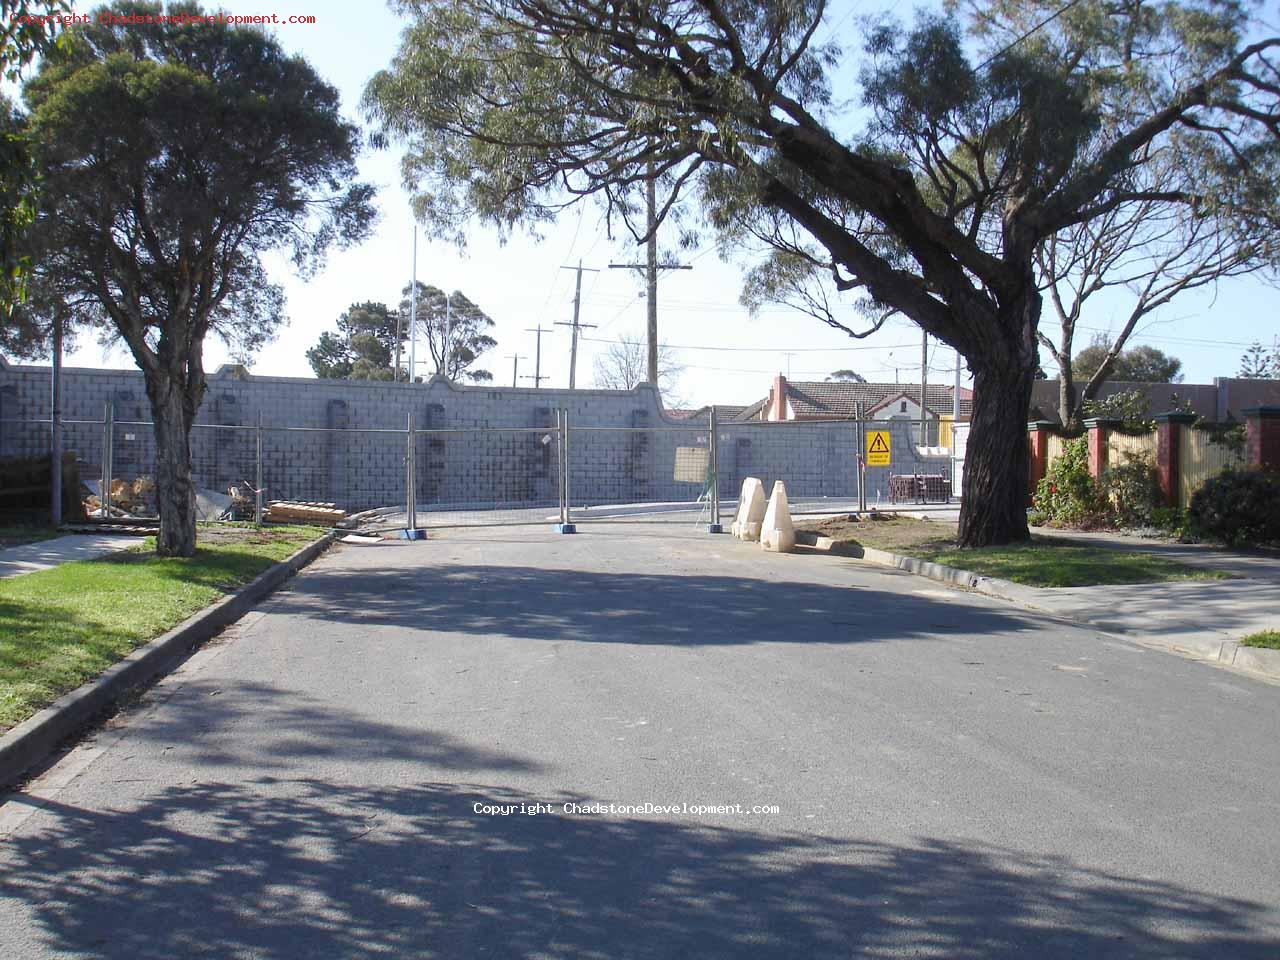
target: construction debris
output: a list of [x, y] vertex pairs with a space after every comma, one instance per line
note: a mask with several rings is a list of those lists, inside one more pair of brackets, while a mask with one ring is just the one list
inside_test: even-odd
[[265, 519], [270, 522], [305, 522], [332, 525], [346, 517], [346, 511], [339, 509], [332, 503], [289, 501], [272, 501], [267, 508]]

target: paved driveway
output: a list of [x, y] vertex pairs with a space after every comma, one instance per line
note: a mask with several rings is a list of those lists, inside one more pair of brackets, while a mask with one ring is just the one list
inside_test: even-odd
[[1276, 957], [1279, 950], [1280, 687], [1025, 614], [996, 600], [948, 591], [911, 576], [820, 556], [778, 556], [677, 525], [602, 525], [565, 538], [536, 527], [459, 531], [419, 544], [338, 548], [55, 768], [35, 790], [0, 809], [0, 955], [6, 957], [949, 957]]

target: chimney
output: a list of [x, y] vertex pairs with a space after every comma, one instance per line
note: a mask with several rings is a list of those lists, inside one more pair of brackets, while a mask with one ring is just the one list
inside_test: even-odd
[[783, 421], [787, 419], [786, 379], [780, 372], [775, 378], [771, 399], [771, 407], [768, 419], [776, 421]]

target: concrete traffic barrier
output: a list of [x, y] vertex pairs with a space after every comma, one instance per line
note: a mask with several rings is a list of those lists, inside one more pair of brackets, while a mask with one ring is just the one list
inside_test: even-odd
[[759, 539], [761, 526], [766, 510], [766, 504], [762, 482], [759, 478], [747, 477], [743, 482], [735, 518], [731, 527], [731, 535], [747, 541], [755, 541]]
[[762, 523], [760, 534], [760, 541], [763, 549], [774, 552], [787, 553], [794, 551], [796, 540], [784, 483], [780, 480], [775, 482]]

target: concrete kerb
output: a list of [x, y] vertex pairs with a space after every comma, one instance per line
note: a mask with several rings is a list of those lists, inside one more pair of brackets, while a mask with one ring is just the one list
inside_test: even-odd
[[331, 531], [269, 568], [245, 586], [210, 605], [108, 668], [101, 676], [68, 693], [0, 737], [0, 788], [9, 786], [124, 695], [176, 667], [192, 651], [251, 610], [279, 586], [325, 551], [333, 542], [336, 534]]
[[1261, 648], [1243, 647], [1236, 641], [1207, 640], [1200, 643], [1183, 637], [1180, 641], [1155, 642], [1145, 635], [1135, 635], [1120, 624], [1071, 618], [1037, 604], [1037, 589], [998, 578], [982, 576], [973, 572], [876, 549], [842, 543], [807, 532], [797, 531], [797, 544], [812, 551], [860, 559], [1017, 604], [1040, 614], [1065, 622], [1075, 623], [1180, 654], [1188, 655], [1275, 679], [1280, 679], [1280, 651]]

